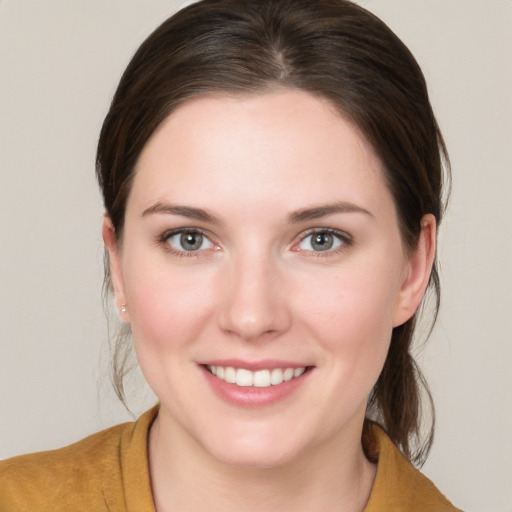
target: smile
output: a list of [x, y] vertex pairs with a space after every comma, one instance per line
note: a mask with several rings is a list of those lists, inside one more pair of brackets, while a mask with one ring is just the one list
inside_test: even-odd
[[306, 367], [292, 368], [282, 368], [264, 369], [256, 371], [240, 368], [206, 365], [206, 369], [213, 375], [222, 381], [242, 387], [253, 387], [264, 388], [278, 385], [291, 380], [300, 376], [306, 371]]

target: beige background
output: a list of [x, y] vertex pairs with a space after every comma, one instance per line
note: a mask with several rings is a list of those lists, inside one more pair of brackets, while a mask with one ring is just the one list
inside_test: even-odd
[[[94, 177], [94, 152], [99, 129], [122, 69], [141, 40], [179, 4], [170, 0], [47, 0], [0, 0], [0, 458], [30, 451], [57, 447], [130, 417], [117, 402], [109, 386], [105, 324], [100, 297], [102, 275], [101, 204]], [[453, 166], [454, 186], [450, 210], [441, 234], [441, 256], [444, 299], [438, 325], [421, 358], [437, 404], [437, 435], [433, 450], [424, 470], [457, 505], [468, 511], [512, 512], [512, 222], [512, 2], [508, 0], [359, 0], [391, 26], [413, 51], [427, 76], [433, 103], [450, 151]], [[154, 400], [139, 380], [131, 388], [133, 410], [137, 414]]]

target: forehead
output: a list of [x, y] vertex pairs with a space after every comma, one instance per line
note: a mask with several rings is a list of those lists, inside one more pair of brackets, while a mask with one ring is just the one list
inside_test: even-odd
[[340, 115], [329, 101], [301, 91], [282, 90], [259, 95], [211, 96], [193, 99], [180, 106], [164, 121], [149, 140], [138, 161], [132, 194], [142, 209], [154, 200], [208, 202], [211, 207], [230, 199], [248, 206], [254, 203], [261, 208], [279, 202], [295, 209], [303, 207], [305, 203], [347, 201], [362, 203], [390, 200], [380, 163], [371, 146], [352, 123]]

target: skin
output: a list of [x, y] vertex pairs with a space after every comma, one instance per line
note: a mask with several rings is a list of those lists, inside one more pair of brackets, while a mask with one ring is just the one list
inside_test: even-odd
[[[102, 232], [109, 252], [117, 305], [126, 304], [123, 320], [130, 323], [141, 369], [162, 405], [151, 431], [149, 449], [152, 482], [157, 510], [238, 510], [362, 510], [370, 494], [376, 468], [365, 459], [360, 442], [367, 398], [384, 364], [393, 327], [411, 318], [427, 285], [435, 250], [435, 222], [431, 214], [424, 217], [418, 247], [408, 252], [402, 243], [392, 196], [385, 185], [381, 163], [357, 129], [335, 111], [328, 102], [304, 92], [284, 90], [259, 95], [207, 97], [186, 102], [163, 122], [141, 153], [127, 207], [122, 241], [118, 241], [107, 216]], [[240, 407], [222, 400], [211, 388], [199, 363], [228, 357], [253, 362], [274, 358], [312, 367], [299, 388], [285, 399], [266, 407]], [[186, 252], [172, 231], [186, 228], [201, 229], [205, 235], [200, 250]], [[310, 229], [339, 231], [332, 250], [321, 251], [311, 245]], [[290, 219], [296, 212], [341, 203], [351, 211], [324, 212], [317, 218]], [[217, 220], [189, 218], [187, 211], [170, 211], [169, 205], [204, 209]]]

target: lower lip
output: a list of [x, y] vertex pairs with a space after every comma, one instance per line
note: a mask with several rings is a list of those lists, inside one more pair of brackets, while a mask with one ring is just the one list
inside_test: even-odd
[[282, 401], [296, 392], [303, 384], [311, 372], [311, 369], [307, 369], [305, 373], [297, 377], [279, 384], [261, 388], [252, 386], [245, 387], [223, 381], [212, 374], [203, 366], [200, 366], [208, 383], [216, 394], [223, 400], [233, 405], [244, 407], [253, 407], [253, 408], [270, 406]]

